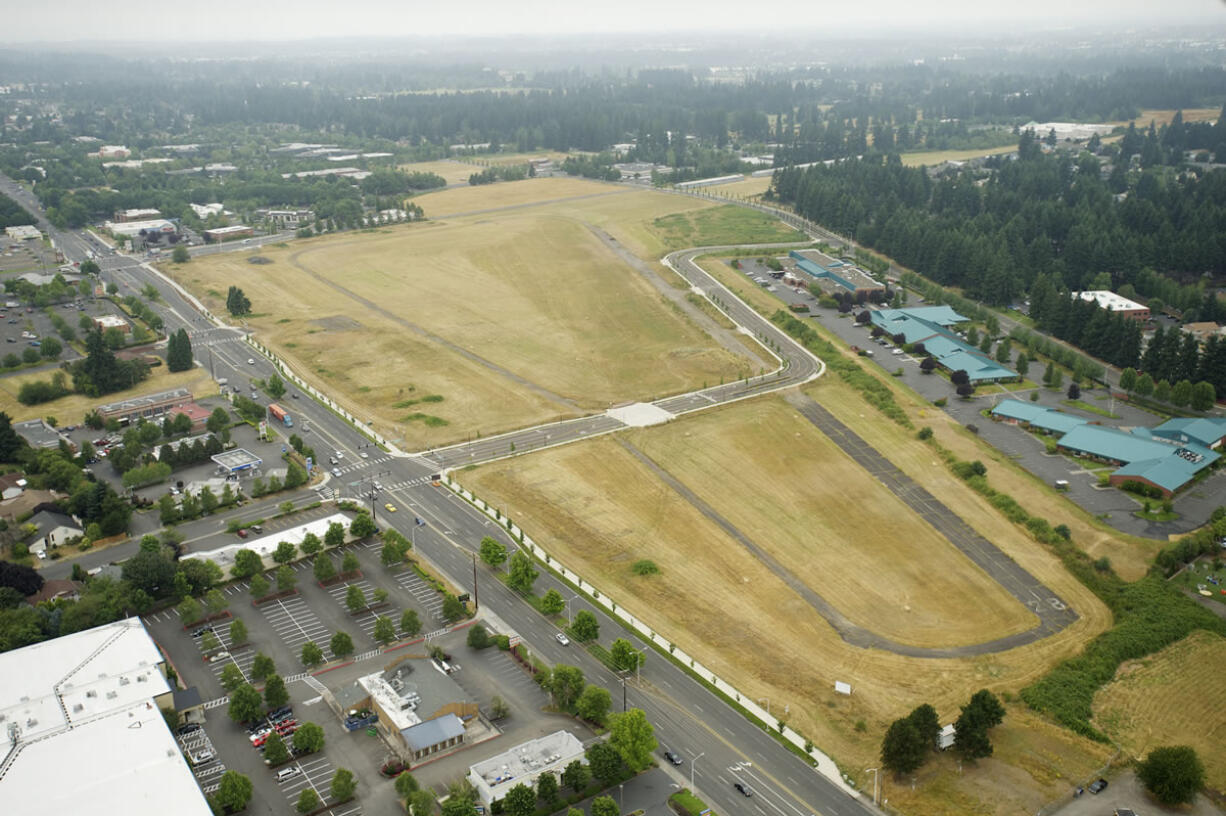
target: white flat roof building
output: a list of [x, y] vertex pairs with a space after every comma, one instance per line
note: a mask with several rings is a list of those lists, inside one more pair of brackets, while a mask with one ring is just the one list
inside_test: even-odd
[[196, 215], [202, 219], [208, 218], [210, 215], [223, 213], [224, 209], [222, 203], [212, 203], [203, 205], [191, 203], [189, 205]]
[[152, 220], [119, 222], [106, 222], [105, 227], [115, 235], [136, 236], [143, 230], [147, 232], [154, 231], [154, 232], [171, 233], [176, 231], [175, 225], [170, 221], [163, 219], [156, 219]]
[[554, 733], [526, 742], [507, 751], [471, 766], [468, 777], [483, 803], [488, 807], [494, 801], [503, 798], [508, 790], [518, 784], [524, 784], [534, 788], [537, 779], [542, 773], [551, 772], [560, 775], [567, 765], [577, 759], [584, 760], [584, 749], [581, 741], [568, 731], [561, 730]]
[[95, 813], [123, 813], [132, 816], [210, 816], [210, 809], [159, 709], [159, 702], [168, 705], [172, 689], [161, 672], [162, 655], [139, 619], [127, 619], [0, 654], [0, 795], [5, 812], [27, 816], [59, 816], [85, 808]]
[[41, 233], [36, 226], [28, 225], [10, 226], [5, 228], [6, 235], [11, 239], [16, 240], [25, 240], [40, 239]]
[[1089, 290], [1073, 293], [1073, 295], [1085, 301], [1095, 301], [1100, 308], [1115, 312], [1142, 313], [1148, 314], [1149, 310], [1147, 306], [1128, 299], [1108, 290]]

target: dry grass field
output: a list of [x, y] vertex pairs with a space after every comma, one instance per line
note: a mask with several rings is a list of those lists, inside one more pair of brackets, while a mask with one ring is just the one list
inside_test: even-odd
[[482, 211], [479, 215], [441, 217], [426, 223], [304, 241], [258, 250], [270, 263], [252, 266], [244, 253], [224, 253], [168, 269], [218, 310], [228, 285], [239, 280], [258, 313], [248, 322], [303, 374], [318, 378], [357, 415], [372, 417], [378, 431], [409, 446], [430, 446], [602, 409], [615, 402], [660, 396], [735, 377], [759, 364], [756, 357], [728, 352], [662, 300], [660, 294], [593, 231], [606, 231], [644, 261], [660, 257], [666, 240], [653, 223], [661, 216], [711, 208], [706, 203], [684, 197], [568, 179], [541, 179], [440, 191], [419, 198], [428, 213]]
[[959, 150], [923, 151], [901, 154], [902, 165], [910, 167], [939, 164], [946, 161], [958, 161], [1016, 151], [1016, 145], [1008, 145], [1003, 147]]
[[[706, 412], [663, 429], [630, 433], [627, 438], [656, 462], [857, 624], [900, 642], [922, 646], [945, 646], [977, 643], [1031, 628], [1038, 620], [851, 458], [778, 397], [733, 405], [724, 410]], [[687, 530], [649, 528], [640, 510], [637, 528], [645, 536], [683, 542]], [[714, 546], [714, 540], [702, 540], [697, 546]]]
[[[512, 514], [540, 544], [624, 606], [752, 696], [790, 701], [791, 723], [848, 768], [876, 765], [880, 736], [889, 722], [923, 700], [931, 702], [947, 721], [978, 687], [1015, 692], [1109, 625], [1109, 613], [1046, 552], [933, 462], [928, 447], [907, 434], [887, 434], [884, 422], [847, 386], [830, 377], [806, 389], [813, 397], [877, 443], [977, 529], [1061, 595], [1082, 617], [1059, 635], [1002, 654], [953, 660], [916, 659], [846, 645], [804, 599], [610, 437], [484, 466], [462, 476], [463, 483]], [[1015, 626], [1008, 603], [994, 586], [971, 598], [983, 576], [917, 526], [906, 530], [906, 541], [926, 544], [923, 561], [871, 533], [892, 521], [856, 511], [845, 496], [871, 497], [873, 509], [890, 504], [855, 466], [820, 462], [829, 445], [809, 427], [795, 426], [777, 397], [711, 411], [627, 436], [754, 539], [782, 559], [820, 593], [838, 597], [841, 610], [878, 631], [887, 630], [916, 640], [935, 639], [930, 620], [964, 614], [986, 623], [979, 610], [989, 609], [998, 627]], [[1049, 780], [991, 789], [991, 775], [982, 781], [992, 792], [967, 793], [984, 812], [1019, 812], [1053, 795]], [[1099, 748], [1050, 728], [1053, 739], [1092, 768]], [[986, 636], [990, 625], [951, 624], [951, 636], [965, 642]], [[649, 578], [635, 577], [629, 566], [640, 557], [655, 560], [662, 573]], [[935, 805], [945, 799], [922, 789], [916, 793], [939, 812], [977, 812]], [[850, 681], [856, 692], [848, 699], [832, 692], [834, 680]], [[945, 598], [919, 585], [942, 579]], [[869, 592], [882, 606], [875, 612], [856, 593]], [[797, 542], [809, 530], [821, 530], [807, 549]], [[913, 612], [900, 611], [900, 596], [906, 593]], [[1015, 737], [1044, 742], [1043, 732]], [[931, 562], [945, 565], [929, 572], [917, 568]], [[822, 553], [821, 541], [838, 542]]]
[[770, 187], [771, 176], [755, 177], [748, 177], [741, 181], [711, 187], [706, 190], [717, 195], [742, 197], [747, 198], [760, 196]]
[[[1111, 122], [1126, 127], [1131, 120], [1137, 128], [1147, 128], [1152, 121], [1157, 128], [1170, 123], [1176, 113], [1175, 109], [1144, 109], [1136, 119]], [[1216, 121], [1221, 113], [1221, 108], [1195, 108], [1182, 110], [1184, 122]]]
[[400, 165], [398, 169], [411, 173], [415, 172], [428, 173], [433, 173], [442, 177], [450, 184], [467, 183], [468, 178], [479, 169], [470, 164], [451, 160], [438, 160], [440, 161], [420, 162]]
[[1150, 657], [1122, 665], [1113, 680], [1094, 697], [1095, 725], [1117, 741], [1130, 757], [1141, 758], [1157, 746], [1185, 744], [1194, 747], [1206, 768], [1208, 788], [1226, 792], [1226, 757], [1221, 750], [1226, 734], [1226, 684], [1222, 679], [1226, 674], [1226, 638], [1202, 630]]
[[150, 377], [133, 389], [97, 398], [71, 394], [56, 400], [38, 405], [26, 406], [17, 401], [16, 396], [22, 384], [29, 381], [50, 380], [53, 371], [33, 372], [0, 378], [0, 410], [6, 413], [16, 422], [40, 417], [55, 416], [61, 425], [79, 424], [86, 413], [99, 405], [181, 387], [188, 387], [196, 398], [217, 394], [217, 386], [204, 368], [195, 368], [188, 371], [172, 373], [163, 365], [151, 369]]

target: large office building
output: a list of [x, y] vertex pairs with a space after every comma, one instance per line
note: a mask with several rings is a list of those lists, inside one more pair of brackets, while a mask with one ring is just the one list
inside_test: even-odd
[[1082, 300], [1095, 302], [1100, 308], [1140, 320], [1149, 319], [1151, 310], [1146, 306], [1116, 294], [1108, 290], [1088, 290], [1072, 293], [1074, 297], [1078, 297]]
[[77, 812], [139, 816], [211, 816], [211, 810], [159, 708], [173, 706], [174, 690], [165, 677], [162, 655], [139, 619], [127, 619], [0, 654], [0, 797], [4, 812], [24, 816], [56, 816]]

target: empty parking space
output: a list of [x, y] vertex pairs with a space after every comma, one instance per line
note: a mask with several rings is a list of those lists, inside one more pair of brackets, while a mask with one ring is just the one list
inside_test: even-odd
[[261, 612], [279, 638], [296, 654], [307, 641], [313, 641], [322, 648], [326, 648], [332, 634], [325, 628], [300, 596], [293, 596], [263, 603], [260, 607]]
[[[280, 789], [291, 805], [296, 805], [302, 791], [309, 787], [314, 789], [321, 801], [327, 801], [332, 778], [336, 771], [335, 767], [326, 757], [319, 756], [308, 758], [282, 766], [282, 769], [297, 768], [301, 772], [280, 783]], [[334, 816], [360, 816], [361, 812], [360, 802], [355, 800], [320, 812]]]
[[[545, 696], [540, 687], [507, 653], [499, 651], [495, 653], [486, 652], [476, 657], [484, 664], [481, 668], [493, 681], [497, 687], [522, 696], [539, 697], [544, 700]], [[456, 682], [470, 694], [479, 697], [480, 691], [474, 688], [469, 688], [471, 675], [467, 675], [462, 671], [450, 676]]]
[[[247, 643], [236, 646], [232, 642], [229, 633], [230, 621], [223, 621], [202, 628], [213, 634], [221, 645], [221, 650], [215, 654], [208, 662], [210, 668], [215, 676], [219, 678], [226, 665], [233, 664], [238, 667], [245, 681], [249, 679], [250, 668], [255, 656], [255, 650]], [[203, 635], [194, 638], [198, 648], [204, 651], [205, 637]]]
[[176, 740], [191, 766], [194, 774], [203, 791], [207, 794], [217, 791], [221, 774], [226, 770], [226, 766], [218, 759], [216, 750], [204, 727], [198, 726], [184, 726], [189, 732], [176, 734]]
[[426, 612], [430, 620], [423, 620], [426, 629], [431, 629], [442, 622], [442, 597], [437, 591], [411, 569], [406, 569], [396, 575], [395, 579], [400, 586], [410, 592]]

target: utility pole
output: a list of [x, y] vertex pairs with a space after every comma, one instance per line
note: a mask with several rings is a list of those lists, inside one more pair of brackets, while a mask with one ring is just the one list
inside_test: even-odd
[[472, 553], [473, 573], [473, 588], [474, 614], [479, 610], [479, 600], [478, 583], [477, 562], [476, 553]]

